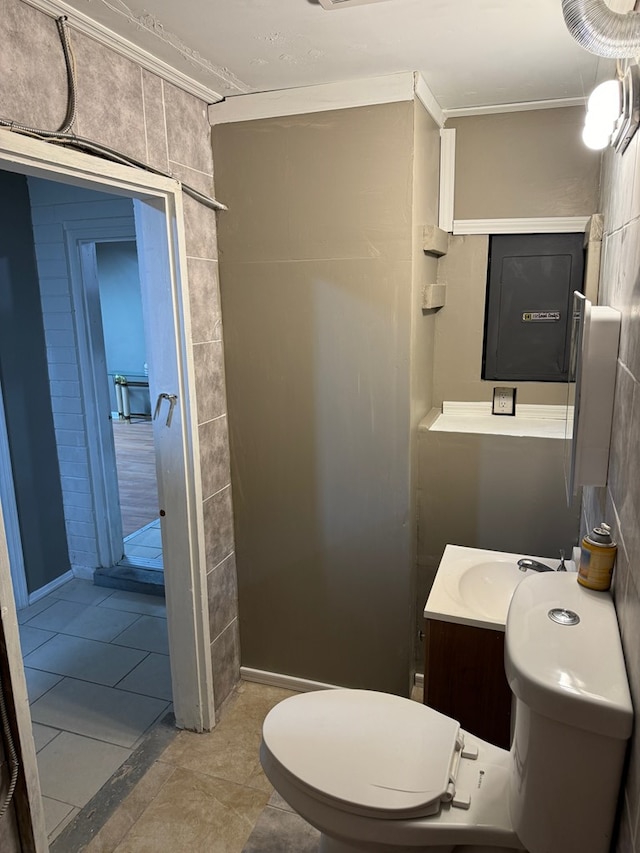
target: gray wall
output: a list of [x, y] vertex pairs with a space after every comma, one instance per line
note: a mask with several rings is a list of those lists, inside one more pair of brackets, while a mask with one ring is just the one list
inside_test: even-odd
[[[633, 702], [637, 715], [640, 711], [640, 133], [636, 135], [623, 157], [608, 149], [604, 156], [601, 208], [605, 223], [604, 261], [598, 302], [616, 307], [623, 314], [616, 384], [613, 427], [607, 488], [602, 489], [586, 488], [583, 504], [583, 532], [603, 520], [612, 525], [619, 547], [613, 583], [613, 591], [622, 637]], [[640, 849], [640, 746], [636, 730], [632, 740], [621, 812], [617, 853], [638, 853]]]
[[[195, 365], [200, 463], [202, 471], [213, 673], [216, 706], [220, 705], [238, 679], [239, 647], [233, 537], [220, 314], [217, 275], [216, 213], [185, 196], [184, 200], [192, 345]], [[71, 36], [78, 79], [78, 115], [75, 132], [119, 150], [191, 184], [206, 193], [212, 193], [213, 167], [206, 104], [74, 30]], [[66, 74], [54, 19], [17, 0], [5, 0], [0, 21], [0, 89], [3, 116], [37, 127], [54, 128], [60, 125], [66, 110]], [[96, 159], [96, 173], [102, 170], [102, 161]]]
[[[229, 215], [220, 220], [220, 258], [241, 610], [243, 665], [340, 684], [408, 693], [413, 574], [411, 514], [411, 341], [423, 335], [422, 349], [428, 353], [431, 321], [420, 316], [413, 330], [413, 153], [415, 122], [413, 102], [216, 126], [213, 133], [217, 193], [231, 205]], [[438, 157], [431, 151], [417, 172], [427, 174], [429, 193], [437, 190], [432, 168]], [[424, 125], [419, 134], [437, 145], [437, 136]], [[424, 400], [430, 389], [427, 379], [420, 392]]]
[[15, 472], [14, 484], [28, 592], [34, 592], [70, 569], [52, 410], [49, 394], [45, 333], [40, 307], [38, 278], [33, 242], [30, 205], [26, 179], [22, 176], [0, 171], [0, 379], [2, 385], [11, 463]]

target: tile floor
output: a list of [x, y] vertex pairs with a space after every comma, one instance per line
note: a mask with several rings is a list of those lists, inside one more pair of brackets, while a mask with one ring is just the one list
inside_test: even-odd
[[127, 759], [149, 731], [172, 707], [165, 602], [162, 598], [97, 587], [87, 580], [74, 579], [18, 613], [21, 640], [48, 835], [51, 842]]
[[123, 538], [124, 554], [127, 563], [161, 571], [163, 567], [163, 561], [160, 522], [159, 518]]
[[273, 789], [263, 773], [259, 758], [262, 723], [270, 708], [293, 693], [286, 690], [242, 681], [222, 710], [221, 720], [212, 732], [204, 734], [180, 731], [102, 827], [90, 832], [91, 840], [71, 846], [57, 847], [55, 853], [175, 853], [182, 850], [191, 853], [317, 853], [319, 834], [291, 809]]
[[[292, 693], [283, 689], [241, 682], [223, 708], [220, 721], [211, 733], [177, 732], [135, 786], [114, 809], [109, 798], [114, 772], [131, 766], [137, 746], [149, 744], [149, 733], [170, 708], [171, 694], [164, 600], [157, 597], [96, 587], [77, 578], [18, 614], [49, 841], [59, 853], [317, 853], [318, 834], [273, 791], [260, 766], [259, 751], [262, 723], [270, 708]], [[101, 799], [108, 801], [106, 810], [96, 806]], [[98, 826], [95, 814], [108, 815]]]
[[[73, 853], [173, 853], [180, 850], [192, 853], [243, 853], [283, 853], [288, 850], [303, 853], [306, 847], [286, 846], [279, 828], [268, 846], [254, 846], [264, 838], [263, 816], [272, 817], [265, 807], [286, 813], [285, 820], [294, 824], [308, 834], [309, 827], [276, 797], [261, 768], [259, 755], [262, 721], [271, 707], [292, 693], [282, 689], [242, 682], [224, 708], [221, 720], [211, 733], [201, 734], [181, 731], [91, 841], [74, 849]], [[290, 826], [281, 828], [289, 836], [291, 832]]]

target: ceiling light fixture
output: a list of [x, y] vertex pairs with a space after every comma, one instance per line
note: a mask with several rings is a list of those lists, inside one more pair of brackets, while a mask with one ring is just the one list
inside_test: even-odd
[[584, 144], [595, 150], [602, 150], [609, 145], [622, 155], [638, 128], [640, 121], [640, 70], [636, 64], [628, 67], [624, 74], [597, 86], [588, 99], [584, 130], [582, 136]]

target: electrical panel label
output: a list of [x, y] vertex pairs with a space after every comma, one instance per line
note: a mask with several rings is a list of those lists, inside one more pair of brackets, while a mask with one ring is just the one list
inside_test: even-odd
[[537, 311], [533, 312], [523, 312], [522, 317], [522, 322], [555, 322], [561, 320], [561, 313], [558, 311]]

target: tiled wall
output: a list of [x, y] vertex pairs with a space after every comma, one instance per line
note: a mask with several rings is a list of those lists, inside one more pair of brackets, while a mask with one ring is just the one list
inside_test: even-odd
[[[598, 302], [616, 307], [622, 314], [621, 338], [617, 373], [608, 485], [606, 489], [586, 489], [583, 504], [583, 532], [604, 519], [613, 526], [619, 546], [613, 589], [636, 716], [640, 713], [640, 142], [638, 133], [622, 157], [609, 149], [604, 157], [601, 206], [605, 222], [604, 258]], [[640, 730], [637, 723], [631, 746], [624, 792], [620, 810], [616, 853], [638, 853], [640, 848]]]
[[[239, 677], [239, 643], [233, 537], [218, 279], [216, 214], [185, 195], [184, 202], [192, 338], [196, 377], [196, 392], [203, 487], [206, 548], [215, 699], [218, 707]], [[171, 174], [209, 195], [212, 191], [213, 169], [209, 127], [205, 103], [74, 30], [70, 32], [77, 73], [77, 118], [74, 131]], [[54, 19], [17, 0], [5, 0], [0, 18], [0, 101], [3, 116], [31, 126], [55, 129], [62, 123], [66, 108], [66, 75]]]

